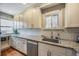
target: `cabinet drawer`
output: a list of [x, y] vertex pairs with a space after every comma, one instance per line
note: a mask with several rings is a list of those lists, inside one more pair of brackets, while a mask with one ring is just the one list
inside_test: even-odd
[[39, 43], [38, 46], [39, 44], [38, 49], [38, 54], [41, 55], [45, 55], [58, 56], [75, 56], [76, 55], [76, 51], [73, 50], [73, 49], [61, 47], [52, 45], [45, 44], [43, 43]]

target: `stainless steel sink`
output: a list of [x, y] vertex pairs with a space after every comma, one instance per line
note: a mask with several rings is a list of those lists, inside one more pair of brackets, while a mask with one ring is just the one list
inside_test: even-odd
[[58, 43], [59, 43], [59, 40], [53, 39], [46, 38], [41, 40], [51, 42]]
[[42, 40], [45, 41], [57, 43], [59, 43], [59, 41], [56, 37], [56, 39], [45, 37], [47, 36], [41, 35], [43, 38]]

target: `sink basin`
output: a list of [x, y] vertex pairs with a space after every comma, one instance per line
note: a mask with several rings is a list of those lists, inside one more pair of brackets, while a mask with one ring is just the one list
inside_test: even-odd
[[53, 39], [46, 38], [41, 40], [51, 42], [58, 43], [59, 43], [59, 40]]

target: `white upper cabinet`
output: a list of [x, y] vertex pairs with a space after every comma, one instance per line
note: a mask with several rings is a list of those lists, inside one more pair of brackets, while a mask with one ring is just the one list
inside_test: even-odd
[[70, 28], [73, 27], [71, 28], [75, 27], [79, 27], [79, 3], [67, 3], [65, 7], [65, 26], [66, 28]]
[[24, 24], [27, 26], [24, 28], [31, 28], [32, 26], [32, 9], [27, 9], [24, 13]]
[[42, 17], [42, 16], [40, 8], [36, 7], [34, 8], [33, 9], [33, 28], [41, 28], [42, 26], [41, 27], [42, 21], [41, 23]]
[[24, 21], [25, 19], [24, 23], [27, 24], [27, 28], [41, 28], [41, 11], [38, 7], [34, 7], [32, 8], [28, 8], [24, 13]]
[[[62, 16], [63, 12], [62, 10], [54, 10], [54, 11], [47, 13], [46, 12], [43, 16], [43, 19], [45, 23], [44, 24], [45, 29], [63, 29], [63, 19], [64, 21], [63, 16], [64, 18], [63, 14]], [[63, 10], [64, 10], [64, 9], [63, 8]]]

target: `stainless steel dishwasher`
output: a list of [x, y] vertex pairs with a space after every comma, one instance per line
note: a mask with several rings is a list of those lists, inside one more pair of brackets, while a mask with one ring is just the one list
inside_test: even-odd
[[30, 56], [38, 56], [38, 43], [34, 41], [27, 41], [27, 55]]

